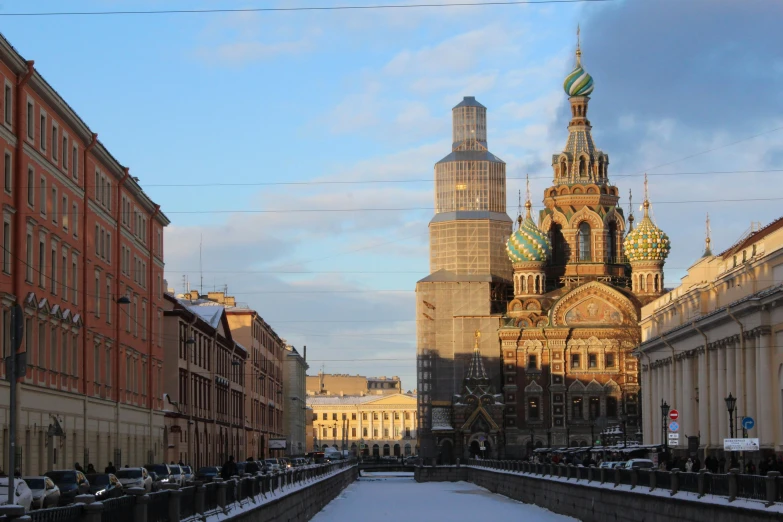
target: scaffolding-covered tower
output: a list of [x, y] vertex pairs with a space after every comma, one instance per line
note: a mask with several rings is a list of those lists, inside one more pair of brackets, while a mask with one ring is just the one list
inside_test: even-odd
[[[505, 250], [506, 241], [512, 230], [512, 221], [506, 213], [506, 194], [505, 163], [487, 149], [487, 109], [472, 96], [464, 98], [453, 110], [453, 151], [435, 165], [435, 215], [430, 222], [430, 275], [417, 283], [417, 351], [419, 359], [418, 386], [420, 426], [420, 451], [423, 458], [441, 457], [442, 462], [460, 456], [458, 426], [451, 425], [453, 399], [461, 390], [463, 379], [473, 352], [474, 331], [484, 332], [479, 349], [493, 382], [499, 380], [499, 343], [495, 339], [504, 301], [511, 287], [512, 267]], [[433, 407], [436, 414], [433, 422]]]

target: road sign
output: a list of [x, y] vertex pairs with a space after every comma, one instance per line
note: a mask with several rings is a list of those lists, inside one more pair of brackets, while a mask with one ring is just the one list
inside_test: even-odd
[[669, 418], [674, 421], [678, 420], [679, 416], [679, 414], [678, 410], [674, 409], [671, 409], [669, 413]]
[[668, 433], [668, 439], [671, 440], [679, 440], [679, 434], [677, 433]]
[[676, 421], [672, 421], [669, 425], [669, 430], [673, 432], [674, 432], [678, 431], [679, 427], [679, 425]]
[[745, 430], [749, 430], [753, 428], [755, 426], [755, 422], [753, 418], [751, 417], [743, 417], [742, 422], [742, 426]]
[[728, 439], [724, 439], [724, 451], [759, 451], [759, 438], [736, 438]]

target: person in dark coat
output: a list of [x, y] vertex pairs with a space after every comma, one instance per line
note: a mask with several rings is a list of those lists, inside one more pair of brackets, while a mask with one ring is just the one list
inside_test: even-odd
[[117, 471], [116, 468], [111, 461], [110, 461], [104, 472], [107, 473], [116, 474]]
[[692, 470], [694, 473], [698, 473], [701, 468], [701, 463], [697, 456], [694, 456], [693, 461], [693, 465]]
[[221, 477], [225, 480], [229, 480], [233, 476], [238, 474], [238, 469], [232, 454], [223, 466], [222, 465], [221, 472]]
[[258, 464], [254, 461], [253, 457], [249, 457], [248, 456], [247, 461], [245, 468], [245, 473], [247, 473], [253, 475], [257, 475], [260, 470]]
[[75, 464], [74, 462], [74, 469], [83, 473], [84, 473], [84, 471], [83, 469], [77, 461]]

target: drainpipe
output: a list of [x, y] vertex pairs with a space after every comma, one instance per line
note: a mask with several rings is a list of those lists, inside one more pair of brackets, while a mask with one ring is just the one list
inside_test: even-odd
[[726, 307], [726, 312], [729, 317], [736, 322], [740, 330], [740, 349], [741, 353], [740, 364], [742, 380], [741, 384], [737, 382], [737, 386], [741, 386], [742, 396], [742, 405], [744, 414], [747, 414], [747, 401], [746, 384], [745, 361], [746, 348], [745, 341], [745, 334], [746, 332], [744, 326], [731, 311], [730, 305]]
[[[705, 350], [704, 354], [705, 360], [705, 375], [707, 383], [706, 397], [709, 402], [712, 383], [710, 381], [710, 361], [708, 349], [708, 339], [706, 334], [698, 327], [694, 321], [692, 325], [697, 332], [703, 336]], [[704, 453], [705, 459], [710, 446], [711, 436], [712, 434], [710, 433], [705, 444]], [[707, 416], [706, 422], [708, 427], [711, 427], [711, 413], [710, 408], [706, 408]]]
[[[153, 278], [153, 266], [154, 262], [153, 245], [153, 225], [155, 217], [160, 213], [160, 206], [155, 204], [155, 210], [149, 219], [147, 239], [147, 246], [149, 254], [149, 261], [147, 281], [147, 290], [148, 300], [146, 329], [148, 356], [148, 373], [147, 386], [149, 429], [149, 436], [150, 452], [154, 454], [153, 429], [153, 412], [157, 398], [153, 394], [153, 329], [153, 309], [158, 307], [154, 307], [153, 293], [155, 285]], [[126, 168], [126, 177], [128, 172]]]
[[[194, 332], [194, 326], [198, 316], [194, 312], [190, 311], [193, 315], [192, 319], [189, 323], [189, 337], [185, 340], [186, 352], [187, 377], [188, 381], [187, 386], [187, 406], [188, 410], [187, 423], [187, 454], [188, 464], [195, 465], [192, 450], [192, 442], [191, 425], [193, 424], [192, 417], [194, 402], [194, 395], [191, 365], [191, 360], [193, 357], [193, 351], [195, 348], [195, 344], [187, 344], [191, 338], [195, 341]], [[180, 402], [183, 400], [180, 397]]]

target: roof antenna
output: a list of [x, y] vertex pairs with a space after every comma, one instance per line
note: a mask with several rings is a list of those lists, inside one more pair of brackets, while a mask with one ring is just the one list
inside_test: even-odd
[[706, 229], [705, 246], [705, 250], [703, 256], [704, 257], [712, 256], [711, 245], [711, 229], [709, 213], [707, 213], [706, 218]]
[[199, 257], [200, 286], [200, 294], [204, 295], [203, 294], [203, 280], [202, 257], [203, 236], [203, 232], [200, 236]]

